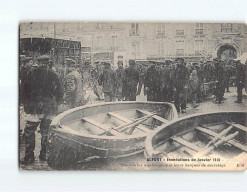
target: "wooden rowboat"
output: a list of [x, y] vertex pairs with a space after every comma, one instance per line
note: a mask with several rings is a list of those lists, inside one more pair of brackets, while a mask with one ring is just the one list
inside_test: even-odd
[[56, 169], [75, 169], [78, 165], [98, 159], [116, 159], [121, 157], [125, 157], [137, 154], [144, 151], [145, 140], [147, 135], [161, 125], [167, 123], [171, 120], [179, 118], [173, 104], [152, 102], [114, 102], [112, 103], [104, 103], [78, 107], [67, 111], [57, 116], [51, 123], [48, 141], [47, 161], [49, 166]]
[[[181, 166], [177, 165], [177, 169], [208, 170], [242, 170], [246, 169], [247, 161], [247, 112], [219, 112], [215, 113], [199, 114], [179, 119], [169, 124], [160, 126], [156, 131], [148, 135], [145, 144], [145, 156], [148, 158], [160, 158], [162, 163], [169, 167], [169, 164], [174, 163], [179, 163], [179, 161], [186, 161]], [[206, 167], [201, 166], [200, 161], [207, 161]], [[190, 167], [192, 157], [194, 162], [200, 164], [194, 164], [194, 167]], [[187, 167], [185, 166], [188, 161], [191, 161], [187, 165]]]

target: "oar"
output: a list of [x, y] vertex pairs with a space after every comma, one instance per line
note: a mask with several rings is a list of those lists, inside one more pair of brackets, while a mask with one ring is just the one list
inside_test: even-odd
[[146, 115], [140, 118], [134, 120], [129, 123], [127, 123], [117, 127], [114, 127], [115, 131], [116, 130], [122, 131], [121, 132], [126, 130], [127, 129], [132, 127], [132, 125], [138, 123], [139, 121], [143, 121], [142, 122], [155, 115], [159, 112], [166, 109], [167, 108], [161, 109], [157, 111], [153, 112], [152, 111], [150, 115]]
[[218, 138], [219, 139], [223, 136], [227, 134], [233, 127], [234, 126], [229, 126], [229, 127], [225, 129], [211, 140], [206, 146], [207, 149], [210, 145], [211, 145], [215, 143], [217, 140], [218, 142]]
[[240, 133], [237, 130], [236, 132], [225, 137], [223, 137], [217, 142], [212, 146], [209, 147], [204, 150], [203, 150], [195, 155], [194, 157], [196, 158], [201, 156], [205, 156], [207, 155], [216, 148], [220, 145], [232, 139]]

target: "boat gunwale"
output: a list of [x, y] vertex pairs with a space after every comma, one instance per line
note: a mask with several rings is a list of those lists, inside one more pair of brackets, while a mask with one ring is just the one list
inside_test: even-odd
[[[90, 138], [92, 139], [111, 140], [127, 140], [132, 139], [143, 138], [147, 137], [147, 133], [144, 133], [135, 135], [131, 135], [123, 134], [123, 136], [116, 136], [96, 135], [84, 134], [73, 129], [67, 126], [65, 127], [70, 131], [74, 132], [73, 134], [68, 131], [64, 130], [60, 130], [64, 128], [60, 125], [60, 122], [63, 118], [69, 114], [70, 114], [79, 110], [105, 105], [125, 104], [150, 104], [157, 105], [161, 104], [170, 106], [170, 107], [173, 112], [173, 119], [170, 121], [177, 120], [178, 118], [178, 114], [174, 105], [174, 104], [167, 102], [157, 102], [137, 101], [126, 101], [120, 102], [116, 101], [118, 102], [97, 103], [97, 104], [86, 105], [70, 109], [56, 116], [52, 121], [50, 125], [50, 126], [53, 131], [70, 134], [72, 135]], [[170, 122], [171, 121], [167, 122], [170, 123]], [[152, 131], [149, 132], [152, 133]]]
[[[167, 128], [167, 126], [174, 125], [172, 124], [178, 123], [182, 121], [196, 117], [198, 117], [208, 115], [218, 114], [222, 114], [233, 113], [231, 114], [238, 113], [243, 113], [247, 114], [247, 111], [235, 111], [227, 110], [229, 111], [224, 111], [216, 112], [218, 111], [213, 112], [199, 113], [186, 116], [182, 117], [177, 120], [173, 120], [166, 124], [160, 126], [154, 131], [150, 133], [147, 137], [145, 141], [145, 151], [144, 153], [146, 157], [150, 157], [154, 154], [157, 154], [161, 152], [159, 151], [154, 149], [152, 143], [153, 137], [165, 128]], [[167, 140], [162, 143], [164, 143], [171, 138], [167, 138]]]

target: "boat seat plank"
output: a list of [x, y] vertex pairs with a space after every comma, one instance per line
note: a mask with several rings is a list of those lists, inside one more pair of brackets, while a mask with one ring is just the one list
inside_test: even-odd
[[[129, 119], [122, 116], [118, 114], [113, 112], [112, 112], [107, 113], [111, 116], [116, 118], [126, 123], [129, 123], [133, 121]], [[142, 131], [146, 132], [144, 133], [149, 133], [150, 131], [151, 130], [145, 127], [146, 126], [140, 124], [140, 126], [139, 124], [136, 128], [141, 130]]]
[[[165, 123], [169, 122], [169, 121], [157, 115], [154, 115], [151, 117], [163, 123]], [[137, 111], [144, 114], [149, 115], [153, 114], [152, 113], [144, 110], [135, 110]]]
[[244, 126], [236, 123], [227, 123], [230, 125], [238, 129], [239, 130], [243, 131], [247, 133], [247, 127]]
[[197, 152], [201, 151], [203, 149], [199, 147], [194, 144], [187, 141], [179, 137], [175, 136], [174, 136], [170, 138], [172, 139], [172, 140], [178, 143], [191, 149]]
[[114, 117], [126, 123], [129, 123], [133, 121], [120, 115], [116, 113], [112, 112], [108, 112], [109, 115]]
[[91, 124], [103, 130], [112, 134], [113, 135], [118, 136], [122, 136], [125, 135], [115, 130], [110, 128], [107, 126], [96, 121], [86, 117], [85, 117], [83, 118], [82, 119], [82, 120]]
[[[242, 144], [238, 142], [233, 140], [230, 140], [226, 142], [228, 143], [246, 152], [247, 152], [247, 146], [243, 145]], [[214, 132], [214, 131], [201, 127], [197, 126], [199, 127], [196, 127], [195, 129], [205, 133], [213, 137], [217, 136], [219, 134]], [[225, 136], [224, 136], [220, 139], [224, 140]]]

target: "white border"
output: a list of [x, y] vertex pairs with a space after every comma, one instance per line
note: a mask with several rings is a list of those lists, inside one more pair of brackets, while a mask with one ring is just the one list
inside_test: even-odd
[[196, 22], [194, 21], [211, 22], [247, 22], [247, 0], [241, 0], [230, 1], [224, 0], [207, 0], [203, 1], [195, 0], [149, 0], [122, 0], [108, 0], [104, 1], [94, 0], [41, 0], [37, 1], [33, 0], [2, 0], [0, 3], [0, 56], [1, 62], [0, 81], [0, 92], [1, 96], [0, 106], [1, 110], [0, 115], [0, 190], [9, 191], [102, 191], [106, 190], [111, 191], [138, 191], [136, 190], [154, 191], [246, 191], [247, 173], [237, 173], [233, 172], [223, 173], [208, 172], [204, 173], [200, 172], [91, 172], [19, 172], [17, 165], [17, 153], [18, 149], [17, 145], [18, 135], [17, 129], [18, 125], [17, 112], [17, 89], [18, 45], [18, 24], [22, 21], [127, 21], [145, 21], [150, 22], [159, 21]]

